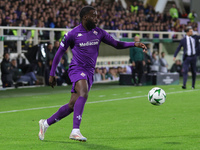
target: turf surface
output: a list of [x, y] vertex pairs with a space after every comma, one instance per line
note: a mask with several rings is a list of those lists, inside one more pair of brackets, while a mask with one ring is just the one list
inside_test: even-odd
[[62, 105], [68, 102], [70, 97], [70, 92], [71, 86], [63, 87], [56, 87], [52, 89], [49, 87], [45, 87], [0, 91], [0, 150], [27, 150], [31, 149], [36, 150], [59, 150], [63, 149], [72, 150], [133, 150], [200, 150], [200, 130], [199, 126], [200, 120], [199, 114], [200, 106], [200, 87], [199, 80], [197, 80], [196, 89], [192, 90], [190, 87], [191, 82], [189, 79], [188, 84], [188, 89], [182, 90], [179, 85], [158, 86], [164, 89], [167, 95], [166, 102], [160, 106], [155, 106], [150, 104], [147, 99], [148, 91], [155, 86], [143, 86], [139, 87], [127, 86], [119, 86], [118, 83], [102, 84], [94, 84], [88, 98], [83, 115], [83, 119], [81, 125], [81, 133], [88, 138], [88, 142], [71, 141], [69, 137], [72, 127], [72, 115], [51, 126], [46, 132], [44, 141], [39, 141], [38, 136], [39, 129], [38, 120], [50, 117]]

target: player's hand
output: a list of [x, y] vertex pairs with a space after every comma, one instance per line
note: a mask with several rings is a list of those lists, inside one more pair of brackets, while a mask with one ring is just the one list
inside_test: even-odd
[[176, 57], [173, 57], [173, 61], [175, 61]]
[[137, 42], [136, 41], [135, 46], [143, 49], [144, 52], [147, 48], [143, 43], [141, 43]]
[[49, 79], [49, 84], [53, 89], [56, 84], [56, 80], [54, 76], [50, 76]]

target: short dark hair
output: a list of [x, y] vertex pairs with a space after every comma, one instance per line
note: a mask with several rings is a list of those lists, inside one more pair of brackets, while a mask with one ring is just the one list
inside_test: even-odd
[[161, 52], [161, 55], [165, 53], [166, 52]]
[[5, 55], [10, 53], [8, 53], [8, 52], [4, 52], [3, 57], [7, 56]]
[[185, 32], [189, 32], [190, 28], [191, 29], [193, 28], [190, 26], [186, 28], [185, 31]]
[[80, 12], [80, 20], [82, 21], [83, 16], [84, 16], [88, 13], [89, 13], [90, 10], [95, 10], [95, 8], [91, 6], [86, 6], [82, 8]]

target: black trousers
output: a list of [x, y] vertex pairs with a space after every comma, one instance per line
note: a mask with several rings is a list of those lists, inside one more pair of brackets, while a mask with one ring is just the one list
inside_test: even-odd
[[195, 87], [196, 75], [196, 63], [197, 59], [196, 56], [190, 56], [185, 57], [185, 58], [183, 62], [183, 86], [186, 86], [186, 84], [188, 76], [189, 66], [191, 67], [192, 77], [192, 87]]
[[[135, 84], [140, 83], [141, 83], [141, 79], [143, 74], [143, 62], [141, 61], [136, 61], [135, 63], [135, 67], [133, 67], [132, 72], [132, 77]], [[135, 78], [138, 78], [138, 82], [135, 80], [137, 79]], [[137, 72], [137, 77], [136, 77], [136, 74]]]

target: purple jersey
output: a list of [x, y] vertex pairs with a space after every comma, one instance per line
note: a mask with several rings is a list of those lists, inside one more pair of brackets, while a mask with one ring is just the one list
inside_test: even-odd
[[118, 49], [129, 48], [127, 47], [132, 47], [134, 46], [134, 42], [122, 42], [114, 40], [107, 32], [97, 27], [93, 29], [90, 31], [86, 31], [82, 24], [79, 25], [72, 30], [65, 34], [63, 39], [57, 52], [54, 58], [54, 59], [51, 70], [50, 75], [53, 76], [55, 75], [55, 70], [62, 56], [69, 46], [71, 47], [73, 55], [72, 62], [71, 60], [70, 66], [79, 66], [84, 68], [89, 72], [93, 74], [95, 67], [98, 54], [99, 50], [99, 46], [101, 42], [101, 41]]

